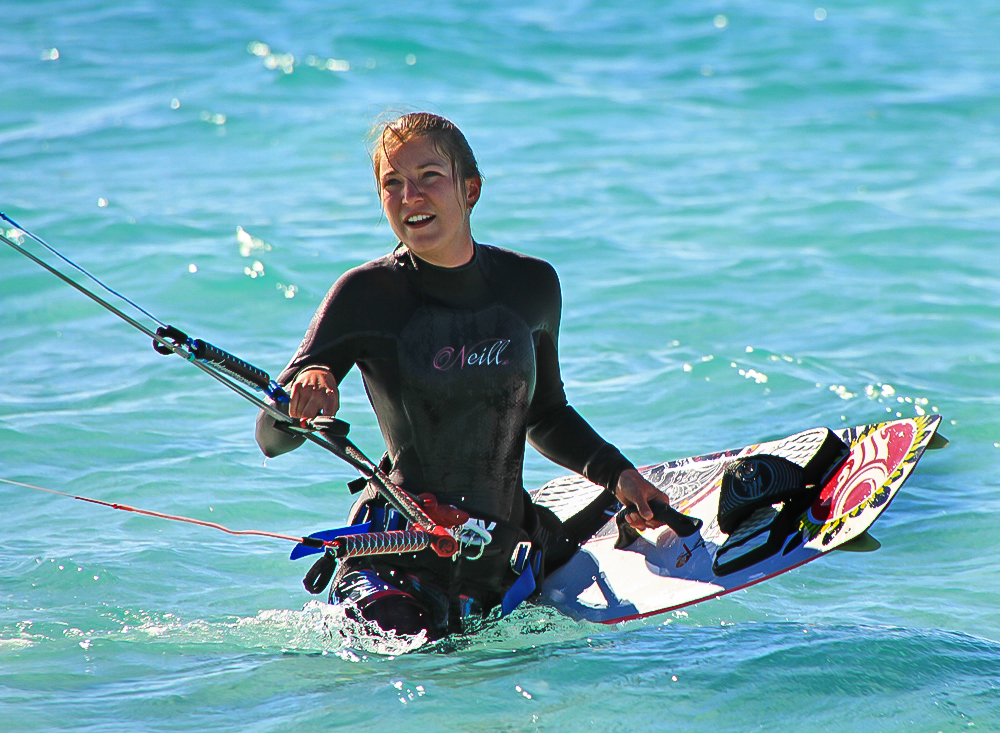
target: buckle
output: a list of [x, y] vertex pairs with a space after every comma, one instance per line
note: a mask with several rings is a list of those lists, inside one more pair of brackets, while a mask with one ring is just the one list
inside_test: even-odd
[[520, 575], [528, 564], [530, 557], [532, 546], [530, 541], [522, 541], [517, 543], [511, 557], [510, 562], [511, 568], [515, 574]]
[[[462, 547], [463, 551], [469, 547], [478, 547], [478, 552], [474, 555], [466, 555], [466, 559], [473, 560], [477, 560], [483, 556], [486, 547], [492, 540], [492, 535], [484, 528], [482, 520], [475, 520], [471, 519], [457, 529], [457, 538]], [[452, 558], [457, 561], [459, 555], [456, 555]]]

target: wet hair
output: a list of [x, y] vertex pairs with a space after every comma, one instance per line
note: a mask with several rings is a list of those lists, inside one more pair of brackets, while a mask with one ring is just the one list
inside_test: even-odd
[[382, 160], [389, 157], [408, 141], [420, 137], [429, 138], [440, 154], [450, 161], [456, 183], [472, 179], [483, 179], [473, 151], [460, 129], [448, 119], [432, 113], [422, 112], [410, 112], [394, 118], [376, 123], [369, 134], [371, 157], [377, 190], [381, 190], [379, 167]]

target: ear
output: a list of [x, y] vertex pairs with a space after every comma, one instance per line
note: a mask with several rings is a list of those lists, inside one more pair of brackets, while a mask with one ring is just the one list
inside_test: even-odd
[[481, 194], [481, 179], [476, 177], [465, 180], [465, 184], [466, 190], [467, 208], [471, 211], [478, 201]]

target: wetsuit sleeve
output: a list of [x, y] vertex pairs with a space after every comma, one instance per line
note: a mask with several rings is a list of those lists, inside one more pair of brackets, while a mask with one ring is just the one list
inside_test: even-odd
[[[275, 381], [285, 387], [303, 370], [311, 366], [322, 366], [330, 370], [339, 385], [359, 357], [356, 338], [357, 328], [365, 311], [365, 300], [359, 297], [358, 276], [347, 272], [331, 289], [317, 311], [296, 353]], [[256, 423], [256, 440], [263, 453], [270, 458], [297, 448], [305, 442], [305, 438], [291, 434], [278, 427], [275, 418], [260, 410]]]
[[539, 332], [536, 348], [536, 388], [528, 416], [528, 440], [543, 456], [564, 467], [583, 475], [589, 480], [613, 492], [622, 471], [635, 467], [617, 448], [605, 440], [568, 404], [559, 370], [557, 340], [561, 303], [558, 281], [553, 273], [553, 284], [549, 290], [554, 292], [547, 305], [546, 327]]

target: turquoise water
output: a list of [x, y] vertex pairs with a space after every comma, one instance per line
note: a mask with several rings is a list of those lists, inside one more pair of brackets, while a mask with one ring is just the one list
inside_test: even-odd
[[[458, 121], [480, 157], [487, 182], [473, 221], [477, 239], [549, 259], [565, 288], [560, 355], [573, 404], [638, 464], [727, 448], [820, 425], [836, 427], [937, 411], [951, 446], [929, 454], [873, 532], [884, 546], [875, 554], [838, 553], [768, 583], [676, 613], [616, 628], [576, 623], [542, 607], [528, 610], [453, 649], [379, 648], [303, 592], [287, 546], [129, 514], [0, 484], [0, 728], [13, 731], [140, 731], [445, 730], [921, 731], [1000, 730], [1000, 498], [1000, 53], [1000, 13], [992, 2], [682, 3], [597, 1], [515, 4], [420, 2], [376, 8], [344, 2], [112, 3], [105, 0], [0, 0], [0, 208], [162, 318], [276, 373], [285, 364], [327, 288], [344, 269], [387, 252], [395, 243], [378, 210], [362, 139], [371, 121], [387, 107], [431, 109]], [[0, 477], [94, 498], [250, 528], [300, 535], [338, 523], [348, 508], [350, 469], [312, 447], [264, 463], [252, 439], [253, 408], [182, 362], [155, 355], [143, 337], [7, 247], [0, 254]], [[356, 375], [349, 378], [343, 413], [363, 450], [380, 454], [380, 436]], [[530, 451], [525, 479], [532, 487], [563, 472]]]

